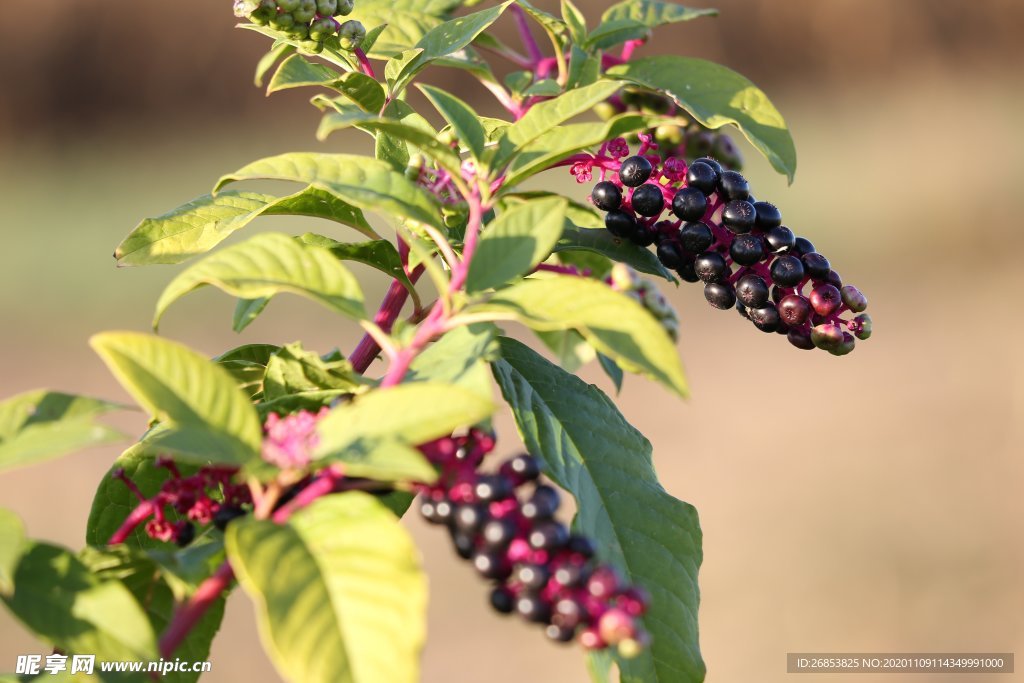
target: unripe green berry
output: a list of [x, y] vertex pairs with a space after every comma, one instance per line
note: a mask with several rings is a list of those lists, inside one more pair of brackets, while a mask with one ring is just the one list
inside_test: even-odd
[[608, 102], [601, 102], [594, 106], [594, 113], [603, 120], [608, 120], [615, 116], [617, 112], [615, 106]]
[[288, 36], [295, 40], [304, 41], [309, 38], [309, 26], [303, 23], [295, 23], [292, 27], [287, 30]]
[[301, 0], [277, 0], [277, 4], [280, 10], [285, 13], [290, 13], [299, 8]]
[[282, 31], [290, 29], [295, 25], [295, 21], [293, 15], [289, 13], [283, 13], [271, 18], [270, 23], [271, 27], [277, 30], [282, 30]]
[[337, 7], [335, 16], [348, 16], [354, 9], [354, 4], [353, 0], [337, 0]]
[[862, 313], [867, 307], [868, 302], [865, 296], [859, 289], [852, 285], [845, 285], [840, 290], [843, 303], [852, 311], [856, 313]]
[[317, 10], [316, 0], [300, 0], [300, 6], [292, 12], [294, 18], [297, 23], [309, 24], [314, 18], [316, 16]]
[[353, 50], [359, 47], [366, 35], [366, 30], [361, 22], [354, 20], [349, 20], [342, 24], [339, 33], [340, 46], [344, 50]]
[[333, 16], [337, 13], [338, 7], [337, 0], [316, 0], [317, 12], [323, 17], [329, 17]]
[[453, 129], [449, 128], [440, 132], [437, 138], [439, 143], [446, 146], [453, 146], [457, 141], [457, 137]]
[[262, 10], [257, 10], [248, 17], [251, 22], [257, 25], [264, 26], [269, 24], [270, 20], [276, 14], [269, 13]]
[[816, 326], [811, 331], [811, 340], [817, 348], [825, 350], [831, 350], [837, 348], [843, 341], [843, 331], [835, 324], [828, 323]]
[[233, 11], [235, 16], [240, 18], [248, 16], [257, 10], [260, 4], [259, 0], [236, 0], [233, 4]]
[[828, 349], [829, 353], [836, 356], [843, 356], [848, 354], [854, 350], [855, 344], [854, 336], [847, 332], [844, 331], [842, 341], [834, 348]]
[[310, 28], [309, 34], [311, 39], [315, 41], [321, 41], [335, 34], [336, 25], [333, 19], [327, 18], [322, 18], [313, 22]]
[[855, 323], [854, 333], [857, 339], [866, 340], [872, 335], [872, 320], [869, 314], [864, 313], [855, 317], [853, 322]]
[[666, 144], [672, 146], [678, 146], [685, 140], [685, 132], [679, 126], [668, 124], [663, 124], [655, 129], [655, 139], [661, 144]]

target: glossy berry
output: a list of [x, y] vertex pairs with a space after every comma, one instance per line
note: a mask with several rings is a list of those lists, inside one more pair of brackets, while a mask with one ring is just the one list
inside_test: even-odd
[[476, 544], [474, 534], [456, 530], [453, 526], [449, 528], [453, 544], [457, 554], [464, 559], [469, 559], [473, 557], [476, 549]]
[[830, 354], [837, 356], [843, 356], [848, 354], [854, 350], [855, 346], [855, 341], [854, 336], [847, 332], [844, 332], [842, 341], [834, 348], [828, 350]]
[[749, 196], [749, 185], [746, 179], [738, 172], [726, 170], [721, 173], [718, 184], [718, 189], [727, 201], [740, 200], [746, 200]]
[[621, 580], [615, 570], [610, 567], [603, 567], [594, 571], [589, 578], [586, 587], [588, 593], [592, 596], [599, 599], [610, 597], [618, 591], [621, 585]]
[[769, 303], [762, 307], [749, 309], [749, 315], [750, 319], [758, 329], [764, 332], [775, 332], [781, 320], [775, 305]]
[[863, 313], [855, 317], [853, 321], [856, 325], [854, 333], [857, 339], [864, 340], [870, 338], [872, 331], [872, 320], [869, 314]]
[[558, 509], [560, 505], [560, 494], [553, 488], [546, 485], [538, 485], [530, 499], [521, 506], [521, 513], [524, 518], [532, 520], [541, 520], [550, 519]]
[[186, 522], [179, 527], [175, 536], [175, 543], [180, 547], [185, 547], [192, 543], [196, 535], [196, 527], [190, 522]]
[[635, 212], [642, 216], [649, 217], [655, 216], [661, 213], [664, 208], [664, 197], [660, 188], [656, 185], [647, 183], [640, 186], [635, 189], [631, 197], [631, 205]]
[[689, 283], [695, 283], [701, 280], [700, 279], [695, 270], [695, 263], [693, 258], [686, 258], [684, 261], [676, 270], [682, 280]]
[[689, 166], [687, 174], [687, 186], [694, 188], [700, 191], [706, 196], [711, 194], [716, 191], [719, 179], [719, 172], [706, 163], [700, 162], [696, 162]]
[[226, 529], [227, 525], [233, 520], [246, 514], [242, 508], [235, 506], [221, 505], [213, 517], [213, 523], [215, 527], [222, 532]]
[[354, 4], [353, 0], [337, 0], [337, 9], [334, 16], [348, 16], [354, 9]]
[[536, 459], [528, 454], [521, 454], [510, 459], [503, 464], [500, 469], [500, 473], [512, 479], [516, 484], [520, 484], [534, 480], [538, 478], [540, 474], [540, 468]]
[[575, 630], [579, 625], [589, 619], [589, 615], [584, 605], [578, 600], [571, 598], [563, 598], [556, 601], [553, 606], [551, 622], [556, 625]]
[[541, 522], [534, 526], [527, 539], [530, 546], [538, 550], [555, 550], [561, 548], [568, 540], [569, 535], [565, 526], [558, 522], [551, 520]]
[[707, 199], [703, 192], [694, 187], [684, 187], [676, 192], [673, 198], [672, 205], [672, 211], [675, 216], [684, 221], [697, 221], [701, 219], [706, 211], [707, 207]]
[[846, 285], [841, 288], [841, 295], [843, 303], [852, 311], [856, 313], [863, 312], [867, 306], [867, 300], [863, 293], [857, 288], [852, 285]]
[[781, 287], [796, 287], [803, 280], [805, 273], [803, 262], [795, 256], [787, 255], [783, 255], [776, 258], [772, 264], [770, 272], [773, 283]]
[[660, 243], [657, 248], [657, 255], [659, 260], [666, 268], [673, 269], [677, 268], [683, 264], [683, 256], [679, 246], [676, 242], [667, 240]]
[[576, 629], [557, 625], [555, 624], [549, 624], [545, 629], [545, 635], [553, 641], [561, 643], [570, 643], [575, 637]]
[[818, 325], [811, 330], [811, 340], [817, 348], [828, 350], [838, 347], [843, 341], [843, 331], [838, 325], [827, 323]]
[[732, 286], [727, 283], [712, 282], [705, 285], [704, 292], [706, 300], [714, 307], [719, 309], [726, 310], [733, 307], [736, 302], [736, 296]]
[[774, 205], [768, 202], [758, 201], [753, 203], [756, 214], [756, 226], [763, 230], [767, 230], [781, 226], [782, 220], [782, 215], [780, 210]]
[[730, 247], [730, 255], [737, 264], [748, 266], [755, 264], [762, 260], [765, 255], [763, 241], [760, 236], [752, 234], [737, 235]]
[[485, 578], [494, 580], [508, 578], [512, 572], [512, 568], [502, 554], [487, 552], [478, 552], [473, 557], [473, 563], [475, 568], [480, 575]]
[[490, 602], [493, 608], [498, 612], [502, 614], [508, 614], [514, 611], [516, 607], [516, 599], [514, 593], [506, 586], [502, 585], [494, 588], [490, 595]]
[[338, 12], [338, 4], [337, 0], [316, 0], [316, 10], [322, 17], [332, 17]]
[[562, 586], [572, 588], [580, 586], [587, 580], [589, 572], [585, 565], [582, 563], [569, 562], [561, 565], [554, 571], [554, 578], [556, 582]]
[[485, 506], [481, 505], [465, 504], [455, 506], [452, 518], [452, 523], [455, 529], [464, 532], [474, 534], [478, 532], [489, 519], [490, 516]]
[[727, 203], [723, 209], [722, 218], [723, 224], [732, 232], [738, 234], [749, 233], [755, 224], [756, 216], [754, 205], [747, 201], [743, 200], [734, 200]]
[[514, 491], [513, 486], [511, 481], [505, 477], [500, 475], [481, 475], [474, 488], [474, 493], [477, 499], [482, 502], [491, 502], [503, 500], [513, 495]]
[[[830, 270], [828, 274], [825, 279], [826, 282], [840, 289], [843, 287], [843, 282], [841, 276], [834, 270]], [[866, 299], [865, 304], [866, 306]]]
[[705, 251], [711, 247], [715, 240], [714, 235], [710, 227], [703, 223], [699, 222], [691, 222], [685, 224], [681, 229], [679, 235], [680, 241], [684, 249], [689, 252], [694, 254], [698, 254]]
[[481, 531], [481, 536], [485, 545], [490, 548], [504, 548], [508, 546], [515, 537], [517, 529], [513, 521], [506, 519], [492, 519], [485, 524]]
[[608, 231], [613, 235], [620, 238], [629, 238], [636, 231], [637, 223], [633, 214], [618, 210], [614, 210], [607, 213], [605, 217], [605, 225]]
[[527, 590], [534, 590], [538, 591], [548, 583], [550, 577], [550, 573], [546, 566], [534, 564], [518, 565], [515, 570], [515, 580], [524, 586]]
[[571, 553], [579, 556], [585, 559], [591, 559], [596, 553], [596, 548], [592, 540], [588, 537], [576, 534], [571, 534], [566, 546], [566, 550]]
[[738, 302], [749, 308], [757, 308], [762, 306], [768, 302], [769, 294], [769, 290], [768, 286], [760, 276], [753, 273], [748, 273], [739, 278], [735, 286], [735, 291]]
[[827, 258], [816, 252], [813, 252], [802, 255], [802, 259], [806, 273], [816, 280], [823, 280], [828, 277], [830, 269], [830, 264]]
[[702, 163], [707, 165], [714, 169], [716, 173], [720, 175], [724, 170], [720, 163], [714, 159], [707, 157], [702, 157], [695, 160], [694, 163]]
[[810, 253], [817, 251], [814, 246], [807, 238], [797, 237], [794, 242], [793, 251], [796, 255], [801, 256]]
[[523, 617], [529, 621], [540, 623], [546, 623], [550, 621], [551, 613], [551, 608], [550, 604], [539, 596], [527, 593], [520, 596], [516, 602], [516, 611]]
[[694, 269], [699, 278], [706, 283], [716, 282], [728, 276], [731, 271], [724, 258], [720, 253], [708, 251], [697, 256], [694, 263]]
[[591, 195], [594, 205], [599, 209], [606, 212], [615, 210], [621, 207], [622, 199], [622, 193], [619, 187], [615, 183], [608, 181], [603, 181], [596, 184], [593, 189]]
[[784, 226], [777, 226], [766, 231], [764, 236], [769, 251], [773, 253], [777, 253], [792, 249], [794, 247], [796, 240], [795, 236], [789, 228]]
[[833, 285], [827, 284], [817, 286], [813, 289], [810, 295], [810, 302], [812, 307], [817, 314], [821, 316], [831, 316], [842, 304], [842, 300], [840, 292]]
[[647, 158], [640, 156], [632, 156], [623, 161], [619, 170], [619, 176], [622, 183], [628, 187], [639, 187], [648, 181], [653, 171], [653, 167], [651, 163]]
[[811, 305], [807, 299], [798, 294], [792, 294], [784, 297], [777, 305], [778, 310], [782, 321], [789, 326], [795, 326], [802, 325], [809, 317], [812, 311]]
[[812, 350], [816, 348], [811, 336], [810, 331], [805, 328], [799, 327], [792, 327], [787, 334], [787, 338], [791, 345], [802, 350]]

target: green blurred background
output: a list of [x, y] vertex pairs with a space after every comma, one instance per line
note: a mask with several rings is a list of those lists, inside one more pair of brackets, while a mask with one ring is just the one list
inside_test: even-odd
[[[1018, 296], [1024, 289], [1024, 231], [1018, 199], [1024, 180], [1024, 4], [1016, 0], [725, 0], [720, 17], [664, 29], [643, 53], [676, 52], [718, 60], [746, 74], [768, 92], [791, 126], [799, 153], [799, 169], [791, 187], [746, 145], [747, 173], [758, 197], [778, 203], [793, 229], [811, 239], [871, 300], [876, 336], [845, 358], [796, 351], [776, 336], [761, 335], [736, 315], [711, 310], [695, 285], [670, 292], [682, 320], [680, 347], [694, 395], [684, 404], [644, 380], [629, 377], [621, 397], [623, 411], [654, 443], [657, 466], [668, 490], [698, 507], [705, 533], [700, 635], [711, 682], [783, 681], [787, 651], [1024, 651], [1024, 366]], [[0, 380], [0, 397], [39, 386], [125, 398], [86, 346], [88, 335], [104, 329], [147, 329], [155, 297], [177, 268], [116, 270], [109, 254], [136, 222], [206, 192], [216, 177], [262, 155], [318, 147], [312, 135], [318, 117], [299, 92], [266, 99], [251, 83], [252, 67], [266, 45], [264, 38], [234, 29], [228, 0], [163, 3], [36, 0], [31, 21], [0, 22]], [[579, 651], [555, 646], [521, 622], [494, 618], [485, 605], [486, 588], [452, 555], [446, 536], [409, 519], [431, 579], [430, 638], [424, 657], [424, 682], [586, 681]], [[231, 301], [213, 291], [189, 297], [167, 316], [162, 332], [212, 354], [241, 342], [304, 340], [308, 348], [349, 350], [357, 339], [350, 325], [296, 299], [281, 299], [240, 338], [230, 331]], [[0, 503], [23, 515], [31, 534], [79, 548], [93, 488], [117, 452], [106, 448], [0, 477]], [[214, 650], [211, 683], [278, 680], [258, 646], [250, 603], [235, 594]], [[13, 669], [16, 655], [43, 649], [1, 614], [0, 671]], [[459, 73], [441, 70], [427, 75], [487, 111], [494, 106]], [[586, 191], [560, 170], [538, 180], [582, 199]], [[309, 221], [265, 218], [256, 229], [310, 230]], [[501, 416], [501, 454], [518, 448], [513, 425]], [[326, 149], [366, 151], [364, 139], [337, 137]], [[361, 270], [368, 301], [384, 291], [378, 275]], [[608, 2], [577, 1], [593, 23]], [[142, 416], [119, 420], [130, 431], [142, 430]], [[583, 376], [611, 390], [597, 371], [588, 367]], [[900, 678], [864, 675], [865, 683]]]

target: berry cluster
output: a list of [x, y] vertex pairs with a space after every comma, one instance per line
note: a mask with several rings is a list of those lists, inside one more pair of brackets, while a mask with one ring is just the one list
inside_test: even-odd
[[354, 8], [353, 0], [234, 0], [234, 11], [236, 16], [247, 18], [255, 24], [266, 25], [288, 34], [291, 38], [310, 41], [321, 47], [327, 43], [348, 51], [359, 47], [366, 35], [365, 29], [360, 22], [352, 20], [341, 23], [334, 17], [350, 15]]
[[640, 277], [635, 270], [623, 263], [615, 263], [606, 282], [616, 291], [622, 292], [642, 305], [665, 329], [673, 340], [677, 339], [679, 327], [679, 320], [675, 310], [656, 286], [651, 282]]
[[679, 119], [681, 123], [665, 124], [654, 129], [653, 134], [658, 144], [657, 153], [662, 160], [675, 157], [691, 160], [710, 155], [716, 158], [723, 167], [739, 171], [743, 164], [742, 155], [730, 137], [719, 129], [713, 130], [705, 127], [669, 98], [661, 94], [637, 88], [627, 87], [618, 95], [595, 107], [595, 112], [604, 119], [628, 112], [638, 112], [651, 115], [669, 115]]
[[642, 246], [656, 245], [658, 258], [665, 267], [676, 271], [685, 282], [703, 282], [705, 297], [712, 306], [722, 309], [735, 307], [761, 331], [783, 334], [799, 349], [821, 348], [835, 355], [845, 355], [854, 349], [855, 338], [863, 340], [871, 336], [871, 319], [865, 312], [868, 300], [856, 287], [846, 284], [808, 240], [796, 237], [782, 222], [781, 211], [771, 203], [755, 200], [743, 175], [727, 169], [711, 158], [700, 158], [689, 165], [674, 156], [664, 161], [647, 151], [656, 147], [650, 136], [641, 136], [640, 154], [623, 159], [630, 153], [624, 139], [607, 143], [598, 156], [576, 161], [572, 169], [578, 180], [592, 176], [592, 167], [600, 167], [603, 175], [590, 196], [596, 207], [606, 212], [605, 225], [612, 234]]
[[[251, 497], [247, 487], [233, 483], [238, 468], [209, 466], [203, 467], [191, 476], [183, 476], [173, 461], [163, 457], [156, 460], [156, 465], [167, 469], [171, 475], [153, 497], [146, 498], [134, 482], [129, 479], [123, 470], [114, 471], [113, 477], [122, 481], [140, 501], [133, 515], [144, 515], [143, 519], [151, 517], [144, 527], [145, 533], [152, 538], [164, 542], [173, 542], [183, 547], [189, 544], [196, 536], [196, 525], [213, 525], [222, 531], [231, 520], [246, 513], [246, 508], [251, 507]], [[168, 518], [172, 510], [178, 518], [175, 522]], [[140, 519], [128, 521], [136, 524], [141, 523]]]
[[[497, 473], [484, 474], [478, 470], [485, 456], [496, 445], [491, 435], [475, 430], [465, 436], [441, 439], [420, 447], [441, 472], [436, 484], [422, 487], [421, 513], [428, 522], [448, 526], [457, 554], [472, 562], [479, 575], [494, 582], [490, 598], [493, 609], [504, 614], [516, 612], [528, 621], [543, 624], [548, 637], [561, 643], [576, 640], [585, 648], [595, 650], [615, 645], [623, 656], [636, 655], [649, 639], [638, 620], [646, 609], [648, 599], [640, 588], [625, 585], [613, 567], [595, 562], [593, 542], [571, 532], [554, 517], [560, 505], [560, 496], [556, 489], [538, 481], [541, 472], [535, 459], [524, 453], [504, 462]], [[532, 488], [530, 496], [517, 497], [517, 489]]]

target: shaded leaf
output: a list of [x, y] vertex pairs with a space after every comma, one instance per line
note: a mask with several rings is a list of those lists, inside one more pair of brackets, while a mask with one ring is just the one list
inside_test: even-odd
[[27, 546], [24, 525], [19, 517], [9, 510], [0, 507], [0, 595], [10, 595], [14, 587], [14, 578], [17, 565]]
[[270, 304], [271, 297], [261, 297], [253, 299], [238, 299], [232, 320], [232, 328], [234, 332], [239, 333], [248, 327], [266, 308]]
[[461, 144], [467, 148], [473, 158], [478, 160], [482, 158], [488, 135], [484, 125], [479, 116], [468, 104], [441, 89], [421, 84], [419, 88], [450, 125], [458, 137]]
[[213, 359], [219, 364], [225, 368], [236, 380], [240, 389], [253, 398], [263, 393], [263, 379], [269, 359], [279, 350], [279, 346], [268, 344], [247, 344], [228, 351]]
[[649, 28], [655, 28], [662, 25], [687, 21], [706, 16], [718, 16], [718, 10], [710, 8], [692, 8], [661, 0], [626, 0], [610, 7], [602, 16], [602, 24], [606, 23], [630, 20], [641, 24]]
[[490, 400], [492, 396], [490, 373], [486, 363], [497, 358], [498, 350], [495, 339], [497, 328], [490, 323], [477, 323], [450, 330], [419, 354], [410, 366], [410, 371], [406, 381], [413, 382], [438, 382], [462, 387]]
[[355, 391], [360, 385], [350, 363], [337, 355], [324, 359], [315, 353], [304, 350], [300, 341], [281, 347], [267, 362], [265, 377], [263, 381], [263, 397], [266, 402], [288, 395], [325, 390], [334, 390], [348, 392]]
[[378, 240], [354, 243], [343, 243], [314, 233], [307, 233], [297, 238], [303, 243], [328, 249], [337, 259], [355, 261], [370, 266], [398, 281], [406, 288], [415, 303], [419, 305], [419, 296], [405, 271], [399, 254], [393, 243], [387, 240]]
[[359, 71], [340, 73], [328, 67], [313, 63], [298, 55], [293, 55], [282, 63], [268, 86], [268, 94], [291, 88], [313, 86], [321, 86], [339, 91], [349, 100], [366, 112], [377, 113], [384, 107], [386, 95], [380, 84], [373, 78]]

